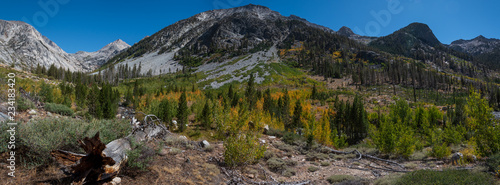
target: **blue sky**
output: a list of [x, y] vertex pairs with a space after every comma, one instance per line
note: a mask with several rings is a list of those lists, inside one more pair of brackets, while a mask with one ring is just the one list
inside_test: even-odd
[[55, 42], [65, 51], [71, 53], [79, 51], [94, 51], [119, 38], [132, 45], [144, 37], [152, 34], [169, 25], [203, 11], [246, 5], [252, 3], [266, 6], [286, 16], [292, 14], [306, 19], [311, 22], [337, 30], [343, 26], [347, 26], [359, 34], [374, 36], [382, 36], [387, 35], [413, 22], [421, 22], [429, 25], [439, 40], [446, 44], [458, 39], [471, 39], [479, 35], [483, 35], [488, 38], [500, 38], [500, 1], [492, 0], [350, 0], [313, 0], [307, 1], [289, 0], [285, 1], [279, 0], [199, 0], [187, 1], [143, 0], [139, 1], [123, 0], [5, 0], [0, 3], [0, 19], [7, 20], [22, 20], [31, 24], [43, 34]]

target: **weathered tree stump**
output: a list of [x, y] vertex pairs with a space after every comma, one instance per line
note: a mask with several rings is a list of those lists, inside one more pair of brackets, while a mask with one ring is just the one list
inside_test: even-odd
[[117, 175], [120, 169], [127, 162], [127, 152], [132, 150], [131, 142], [136, 142], [138, 143], [158, 138], [162, 138], [169, 134], [171, 134], [156, 116], [152, 115], [147, 115], [144, 120], [144, 124], [137, 121], [134, 117], [131, 122], [133, 130], [131, 134], [126, 137], [114, 140], [106, 145], [102, 143], [99, 137], [99, 132], [92, 138], [87, 137], [78, 141], [80, 145], [87, 154], [81, 154], [60, 150], [55, 150], [51, 152], [52, 157], [62, 166], [61, 170], [66, 174], [72, 176], [74, 184], [84, 184], [87, 182], [94, 182], [111, 179]]

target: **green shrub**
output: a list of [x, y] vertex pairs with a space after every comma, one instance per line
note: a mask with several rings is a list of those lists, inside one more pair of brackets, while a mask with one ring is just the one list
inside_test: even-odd
[[257, 137], [250, 135], [252, 134], [247, 134], [246, 137], [233, 135], [226, 138], [223, 144], [224, 146], [224, 160], [226, 164], [231, 167], [242, 166], [253, 163], [263, 157], [266, 150], [266, 146], [260, 144]]
[[283, 176], [287, 177], [291, 177], [295, 175], [296, 175], [296, 170], [292, 168], [285, 168], [285, 169], [282, 174]]
[[333, 175], [329, 177], [328, 176], [327, 180], [330, 184], [339, 183], [345, 181], [355, 180], [356, 178], [352, 176], [348, 175]]
[[271, 158], [276, 157], [275, 153], [271, 151], [268, 151], [264, 152], [264, 159], [267, 160]]
[[149, 166], [155, 154], [154, 150], [146, 146], [139, 144], [138, 144], [132, 140], [131, 141], [131, 146], [132, 150], [128, 151], [127, 154], [128, 159], [127, 160], [126, 166], [129, 167], [138, 169], [142, 171], [146, 170], [147, 166]]
[[285, 169], [286, 165], [286, 163], [283, 159], [275, 157], [268, 159], [266, 163], [269, 169], [274, 172], [279, 172]]
[[3, 143], [1, 144], [0, 145], [0, 153], [3, 153], [11, 150], [7, 148], [10, 145], [6, 144], [9, 142], [11, 136], [9, 132], [6, 131], [10, 129], [10, 128], [7, 124], [3, 123], [0, 123], [0, 130], [1, 128], [0, 137], [0, 143]]
[[330, 163], [328, 162], [321, 162], [321, 164], [319, 165], [324, 166], [330, 166]]
[[291, 166], [289, 167], [296, 166], [298, 164], [297, 161], [293, 160], [286, 160], [285, 162], [287, 166]]
[[284, 134], [282, 138], [282, 141], [287, 144], [292, 145], [297, 141], [302, 140], [301, 136], [290, 132], [288, 132]]
[[17, 97], [16, 101], [17, 109], [18, 112], [26, 111], [26, 110], [35, 108], [35, 104], [30, 100], [26, 99], [22, 97]]
[[311, 172], [315, 172], [319, 170], [319, 168], [315, 166], [310, 166], [309, 168], [308, 166], [308, 171]]
[[451, 155], [451, 153], [450, 149], [447, 145], [446, 143], [442, 143], [441, 145], [439, 144], [434, 145], [430, 153], [431, 156], [434, 157], [441, 159], [450, 155]]
[[61, 115], [72, 116], [73, 114], [74, 113], [72, 109], [64, 105], [60, 104], [50, 103], [46, 103], [44, 107], [45, 109], [46, 110], [50, 112], [56, 113]]
[[19, 146], [23, 153], [20, 157], [21, 163], [29, 168], [46, 164], [51, 160], [50, 153], [53, 150], [60, 149], [80, 153], [84, 152], [78, 145], [77, 140], [94, 136], [98, 130], [99, 131], [101, 141], [106, 144], [113, 140], [124, 137], [129, 134], [130, 128], [128, 120], [100, 120], [86, 121], [69, 118], [61, 118], [57, 119], [53, 118], [44, 118], [46, 119], [35, 120], [19, 126]]
[[329, 158], [329, 156], [328, 155], [323, 153], [310, 152], [306, 154], [306, 160], [309, 161], [325, 160]]
[[487, 166], [489, 171], [496, 173], [500, 170], [500, 153], [497, 153], [489, 157], [486, 161], [486, 166]]
[[431, 184], [468, 184], [472, 185], [476, 184], [478, 185], [491, 184], [495, 184], [495, 179], [486, 173], [471, 172], [466, 170], [455, 170], [447, 169], [442, 171], [426, 170], [420, 170], [404, 174], [395, 184], [407, 185], [412, 184], [424, 185]]
[[272, 136], [278, 137], [282, 138], [280, 137], [283, 137], [283, 133], [284, 131], [279, 129], [269, 128], [269, 129], [265, 134]]

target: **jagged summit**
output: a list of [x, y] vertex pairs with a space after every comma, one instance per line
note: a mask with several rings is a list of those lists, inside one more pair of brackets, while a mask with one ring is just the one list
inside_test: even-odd
[[468, 40], [466, 40], [462, 39], [454, 41], [449, 45], [449, 47], [455, 50], [468, 53], [475, 56], [478, 55], [489, 53], [493, 51], [497, 48], [500, 48], [500, 40], [492, 38], [487, 38], [482, 35], [480, 35], [472, 39]]
[[83, 69], [79, 61], [76, 60], [64, 51], [55, 43], [40, 33], [32, 26], [24, 22], [18, 21], [10, 21], [0, 20], [0, 63], [11, 65], [13, 65], [17, 68], [27, 70], [38, 65], [48, 67], [53, 64], [57, 67], [62, 67], [74, 71], [82, 70]]
[[94, 52], [90, 52], [80, 51], [71, 55], [74, 57], [78, 60], [82, 62], [85, 68], [89, 70], [93, 70], [97, 68], [103, 64], [108, 60], [117, 54], [126, 49], [130, 47], [127, 43], [120, 39], [118, 39], [108, 44], [99, 50]]

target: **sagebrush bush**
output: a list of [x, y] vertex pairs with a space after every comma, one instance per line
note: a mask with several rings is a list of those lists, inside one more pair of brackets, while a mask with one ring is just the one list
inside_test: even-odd
[[35, 104], [30, 100], [28, 100], [20, 96], [21, 97], [17, 97], [16, 102], [17, 107], [17, 111], [20, 112], [25, 111], [29, 109], [33, 109], [35, 106]]
[[486, 161], [486, 165], [488, 168], [488, 170], [495, 173], [499, 171], [500, 169], [500, 153], [496, 153], [496, 154], [490, 156]]
[[131, 141], [131, 146], [132, 150], [128, 151], [127, 154], [127, 161], [126, 165], [129, 167], [138, 169], [144, 171], [145, 171], [147, 167], [153, 159], [154, 154], [155, 156], [155, 151], [152, 149], [146, 146], [138, 144], [132, 140]]
[[428, 170], [420, 170], [404, 174], [401, 178], [399, 178], [395, 184], [399, 184], [403, 185], [414, 184], [424, 185], [431, 184], [474, 184], [480, 185], [487, 184], [494, 184], [495, 182], [494, 178], [486, 173], [477, 172], [473, 172], [466, 170], [455, 170], [447, 169], [442, 171]]
[[59, 114], [61, 115], [72, 116], [74, 112], [73, 111], [72, 109], [64, 105], [60, 104], [50, 103], [46, 103], [44, 107], [46, 111], [47, 111]]
[[275, 157], [271, 157], [273, 158], [268, 159], [266, 163], [269, 169], [274, 172], [280, 172], [284, 170], [286, 166], [286, 162], [283, 159]]
[[23, 155], [21, 155], [21, 163], [28, 167], [36, 167], [40, 165], [46, 164], [51, 161], [50, 154], [52, 150], [60, 149], [80, 153], [84, 152], [78, 145], [77, 140], [93, 136], [99, 131], [101, 141], [106, 144], [113, 140], [124, 137], [129, 134], [130, 128], [128, 120], [94, 120], [89, 122], [81, 120], [69, 118], [61, 118], [57, 119], [53, 118], [44, 118], [46, 119], [33, 120], [25, 124], [21, 124], [18, 128], [20, 141], [19, 145], [23, 151]]
[[339, 183], [345, 181], [353, 180], [357, 178], [354, 177], [349, 175], [333, 175], [329, 177], [328, 176], [327, 180], [330, 184]]

